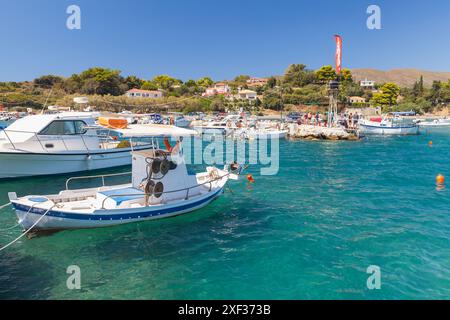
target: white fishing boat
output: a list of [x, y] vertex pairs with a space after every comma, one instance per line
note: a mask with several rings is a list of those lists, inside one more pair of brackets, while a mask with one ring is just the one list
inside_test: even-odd
[[172, 124], [178, 127], [184, 128], [188, 128], [190, 126], [191, 120], [190, 120], [183, 115], [183, 113], [175, 112], [170, 112], [168, 113], [170, 121], [174, 121], [173, 122]]
[[[95, 124], [94, 114], [69, 112], [50, 115], [38, 115], [25, 117], [16, 121], [6, 129], [0, 132], [0, 178], [10, 178], [68, 173], [101, 169], [127, 165], [131, 164], [131, 151], [151, 149], [155, 148], [155, 142], [138, 139], [138, 133], [143, 137], [154, 136], [154, 132], [164, 130], [159, 127], [131, 125], [123, 129], [104, 128]], [[179, 135], [187, 135], [185, 131], [181, 132], [177, 131]], [[180, 130], [192, 131], [187, 129], [176, 128]]]
[[365, 135], [415, 135], [419, 134], [419, 127], [417, 124], [402, 118], [389, 117], [385, 117], [385, 118], [373, 120], [359, 120], [359, 133]]
[[229, 115], [221, 119], [211, 120], [202, 122], [193, 126], [193, 129], [200, 133], [208, 133], [219, 132], [225, 134], [230, 130], [238, 128], [238, 124], [243, 118], [238, 115]]
[[[154, 150], [136, 151], [132, 153], [133, 159], [131, 177], [131, 183], [112, 186], [102, 186], [95, 188], [70, 190], [68, 185], [76, 179], [85, 179], [90, 177], [73, 178], [68, 180], [66, 184], [66, 189], [55, 195], [36, 196], [32, 195], [18, 198], [15, 192], [9, 193], [9, 198], [16, 212], [20, 224], [25, 230], [34, 231], [89, 228], [105, 227], [147, 220], [166, 218], [187, 213], [205, 206], [222, 194], [226, 183], [230, 179], [238, 179], [238, 176], [226, 167], [222, 170], [214, 167], [208, 167], [205, 172], [194, 174], [189, 174], [182, 154], [177, 144], [172, 153], [161, 150]], [[104, 182], [106, 176], [101, 176]]]
[[260, 139], [285, 139], [289, 131], [285, 130], [266, 128], [262, 128], [258, 129], [254, 128], [243, 128], [236, 130], [233, 134], [234, 137], [237, 138], [252, 140]]
[[431, 121], [427, 121], [421, 122], [423, 121], [418, 121], [417, 124], [421, 127], [449, 127], [450, 125], [450, 119], [436, 119]]
[[8, 112], [0, 112], [0, 130], [7, 128], [10, 125], [18, 119], [16, 118], [18, 118], [16, 114]]

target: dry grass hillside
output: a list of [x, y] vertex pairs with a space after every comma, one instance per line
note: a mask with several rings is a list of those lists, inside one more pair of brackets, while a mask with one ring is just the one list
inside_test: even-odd
[[436, 80], [446, 82], [450, 79], [450, 72], [440, 72], [428, 71], [413, 69], [395, 69], [387, 71], [378, 70], [374, 69], [353, 69], [352, 72], [353, 76], [356, 81], [365, 80], [363, 79], [373, 80], [378, 83], [393, 82], [400, 86], [405, 86], [410, 87], [419, 79], [421, 75], [424, 77], [424, 83], [426, 87], [431, 87], [433, 81]]

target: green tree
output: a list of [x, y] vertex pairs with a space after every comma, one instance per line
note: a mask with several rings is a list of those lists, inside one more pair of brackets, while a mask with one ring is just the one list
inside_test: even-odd
[[198, 86], [195, 80], [189, 79], [191, 80], [186, 81], [185, 84], [187, 87], [196, 87]]
[[283, 102], [281, 97], [279, 93], [272, 91], [268, 91], [264, 94], [264, 98], [262, 102], [263, 107], [267, 109], [278, 110], [282, 110], [283, 108]]
[[124, 93], [125, 89], [123, 85], [123, 79], [120, 75], [120, 71], [97, 67], [95, 67], [82, 72], [80, 75], [75, 77], [77, 79], [81, 82], [81, 92], [88, 94], [97, 94], [104, 95], [108, 94], [113, 95], [120, 95]]
[[429, 94], [427, 98], [432, 104], [434, 106], [435, 106], [442, 102], [442, 94], [443, 96], [442, 89], [443, 87], [441, 82], [439, 81], [433, 81], [432, 87]]
[[197, 81], [197, 85], [204, 88], [210, 87], [214, 82], [211, 78], [207, 77], [204, 77], [198, 80]]
[[152, 81], [144, 81], [140, 87], [140, 89], [145, 90], [158, 90], [158, 85], [156, 84]]
[[394, 83], [386, 83], [380, 88], [381, 92], [377, 93], [374, 94], [371, 103], [376, 106], [392, 106], [396, 104], [397, 102], [398, 97], [400, 93], [400, 88]]
[[141, 79], [137, 77], [132, 75], [133, 76], [129, 76], [124, 79], [124, 83], [127, 85], [128, 89], [139, 88], [143, 85], [144, 81]]
[[161, 88], [167, 90], [171, 88], [171, 87], [175, 85], [179, 85], [183, 82], [180, 81], [182, 80], [176, 79], [167, 75], [158, 75], [153, 78], [152, 81], [158, 88]]
[[269, 78], [267, 83], [267, 87], [271, 89], [273, 89], [277, 84], [277, 80], [276, 78], [272, 76], [272, 77]]
[[341, 70], [341, 80], [344, 82], [353, 82], [353, 79], [351, 70], [345, 68]]
[[319, 81], [326, 82], [330, 81], [331, 80], [335, 80], [337, 76], [335, 71], [333, 67], [329, 65], [321, 67], [319, 70], [316, 71], [316, 77], [317, 77]]
[[306, 65], [302, 64], [291, 64], [285, 72], [283, 79], [283, 83], [293, 87], [300, 87], [316, 82], [316, 77], [315, 73], [311, 71], [306, 69]]
[[57, 84], [62, 84], [64, 81], [65, 80], [61, 77], [53, 75], [47, 75], [34, 79], [33, 84], [38, 87], [45, 88], [50, 88]]

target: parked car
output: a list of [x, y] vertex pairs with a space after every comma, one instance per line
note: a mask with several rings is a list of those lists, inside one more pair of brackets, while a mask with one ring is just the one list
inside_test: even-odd
[[286, 117], [286, 121], [289, 122], [297, 122], [300, 118], [301, 120], [301, 114], [298, 112], [290, 112]]

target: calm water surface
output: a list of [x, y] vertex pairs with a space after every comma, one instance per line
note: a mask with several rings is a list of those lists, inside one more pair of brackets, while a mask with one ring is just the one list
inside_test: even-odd
[[[450, 130], [431, 130], [419, 136], [370, 138], [361, 142], [281, 142], [280, 170], [277, 176], [259, 176], [259, 167], [250, 167], [257, 183], [250, 187], [245, 181], [231, 182], [233, 194], [229, 192], [207, 207], [192, 214], [170, 219], [146, 222], [104, 229], [68, 231], [29, 240], [23, 239], [0, 254], [0, 298], [51, 299], [395, 299], [450, 298], [450, 189], [436, 190], [435, 178], [438, 173], [445, 174], [450, 188]], [[16, 191], [19, 195], [57, 192], [64, 187], [65, 177], [59, 176], [0, 182], [0, 204], [7, 203], [7, 191]], [[15, 215], [9, 207], [0, 211], [0, 245], [5, 244], [21, 234], [19, 228], [7, 229], [16, 223]], [[66, 286], [68, 265], [79, 265], [82, 273], [82, 290], [70, 291]], [[382, 290], [369, 291], [366, 286], [368, 265], [380, 266], [382, 274]], [[105, 172], [128, 171], [128, 167]], [[434, 143], [432, 149], [427, 145], [430, 139]]]

